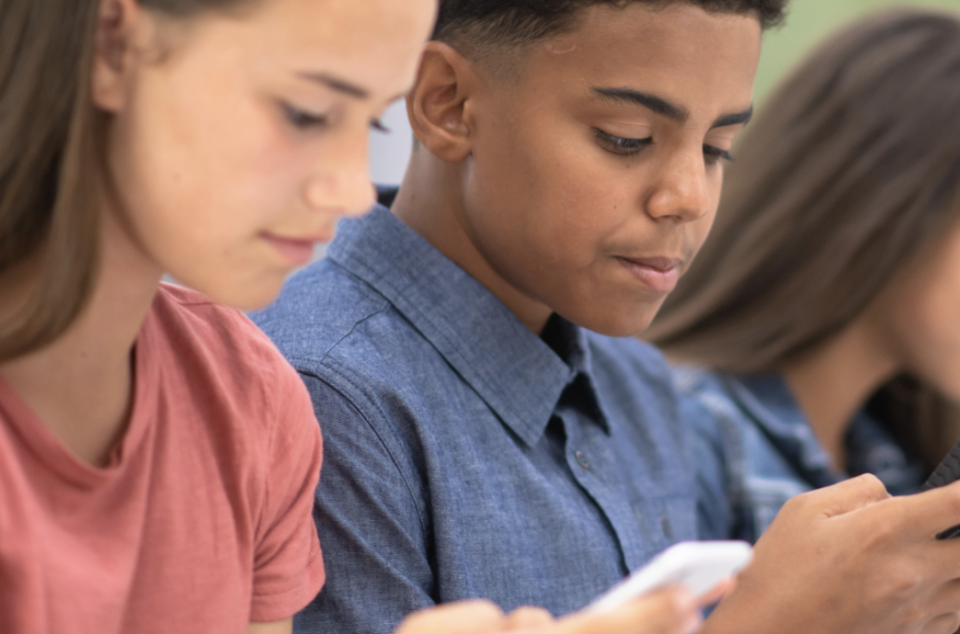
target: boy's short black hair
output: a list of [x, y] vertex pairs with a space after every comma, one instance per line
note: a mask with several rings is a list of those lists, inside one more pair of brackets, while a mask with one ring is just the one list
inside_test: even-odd
[[658, 9], [679, 3], [692, 4], [710, 12], [737, 14], [755, 14], [764, 29], [778, 24], [784, 19], [786, 0], [441, 0], [438, 20], [432, 39], [466, 45], [471, 48], [486, 44], [523, 46], [562, 32], [569, 27], [578, 13], [590, 6], [600, 4], [622, 7], [638, 1]]

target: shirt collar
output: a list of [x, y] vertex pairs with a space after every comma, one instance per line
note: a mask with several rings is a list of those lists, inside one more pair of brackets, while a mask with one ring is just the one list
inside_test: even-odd
[[844, 476], [833, 468], [829, 457], [814, 433], [788, 385], [781, 375], [773, 373], [727, 375], [728, 386], [736, 396], [741, 405], [753, 419], [771, 442], [808, 480], [817, 486], [825, 486], [839, 481]]
[[[818, 486], [833, 484], [847, 476], [831, 466], [829, 457], [816, 437], [787, 382], [781, 374], [766, 373], [762, 374], [741, 374], [729, 380], [742, 406], [749, 410], [756, 422], [765, 433], [809, 480]], [[876, 475], [893, 495], [918, 492], [923, 480], [923, 468], [920, 462], [907, 456], [887, 430], [862, 409], [854, 415], [844, 437], [847, 453], [847, 473], [852, 476], [868, 473]]]
[[444, 358], [514, 433], [529, 445], [534, 445], [543, 433], [565, 388], [581, 373], [589, 375], [589, 356], [583, 330], [565, 321], [561, 329], [562, 349], [566, 362], [553, 349], [521, 323], [506, 306], [481, 284], [379, 204], [374, 210], [362, 218], [341, 220], [336, 237], [327, 252], [327, 257], [368, 284], [387, 299]]

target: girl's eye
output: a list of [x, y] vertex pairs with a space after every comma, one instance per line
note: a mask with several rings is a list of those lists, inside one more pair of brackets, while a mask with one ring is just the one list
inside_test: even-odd
[[312, 113], [292, 106], [288, 104], [282, 104], [283, 113], [288, 122], [295, 128], [303, 130], [325, 128], [328, 124], [330, 119], [325, 115]]
[[384, 125], [381, 119], [377, 118], [372, 120], [370, 124], [371, 128], [379, 132], [386, 134], [390, 133], [392, 131]]
[[715, 164], [722, 160], [733, 162], [734, 160], [730, 152], [710, 145], [703, 145], [703, 151], [707, 164]]
[[652, 137], [640, 139], [618, 137], [595, 128], [595, 133], [598, 143], [606, 150], [612, 153], [623, 156], [628, 156], [636, 154], [652, 144]]

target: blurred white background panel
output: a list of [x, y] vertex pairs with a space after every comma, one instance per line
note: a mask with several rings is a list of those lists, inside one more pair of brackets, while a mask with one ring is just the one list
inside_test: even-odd
[[413, 145], [413, 135], [408, 120], [404, 100], [399, 100], [388, 109], [382, 119], [382, 123], [390, 132], [384, 133], [373, 130], [370, 136], [369, 150], [371, 175], [374, 183], [382, 185], [399, 185], [402, 181]]

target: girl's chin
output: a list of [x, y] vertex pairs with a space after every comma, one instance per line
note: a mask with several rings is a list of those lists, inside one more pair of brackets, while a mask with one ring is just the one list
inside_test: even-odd
[[[266, 307], [274, 301], [281, 291], [286, 275], [261, 276], [255, 280], [250, 279], [214, 281], [208, 280], [186, 280], [181, 284], [202, 294], [217, 304], [240, 310], [245, 312], [257, 310]], [[176, 280], [167, 279], [176, 283], [182, 283]]]

